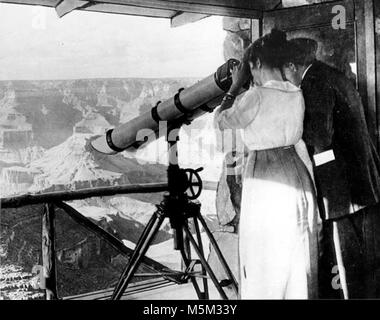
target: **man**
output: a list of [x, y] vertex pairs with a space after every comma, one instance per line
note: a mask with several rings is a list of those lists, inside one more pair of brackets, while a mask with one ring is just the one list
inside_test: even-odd
[[[303, 137], [314, 165], [314, 172], [321, 214], [324, 221], [321, 267], [321, 290], [323, 298], [336, 297], [336, 293], [343, 292], [345, 298], [364, 298], [368, 293], [365, 276], [368, 271], [368, 257], [373, 254], [367, 250], [365, 229], [368, 219], [379, 220], [380, 212], [368, 213], [364, 208], [375, 206], [380, 200], [380, 162], [368, 132], [362, 102], [353, 82], [336, 69], [316, 60], [317, 43], [310, 39], [298, 38], [289, 41], [291, 54], [283, 68], [283, 74], [288, 80], [302, 88], [305, 101], [304, 133]], [[333, 282], [336, 275], [338, 281]]]

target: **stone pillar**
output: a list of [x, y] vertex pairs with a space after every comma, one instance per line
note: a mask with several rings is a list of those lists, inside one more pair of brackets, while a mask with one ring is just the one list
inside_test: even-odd
[[[231, 175], [231, 168], [227, 171], [227, 165], [230, 165], [236, 157], [232, 155], [232, 152], [228, 152], [225, 156], [224, 167], [218, 185], [216, 195], [216, 206], [220, 230], [214, 233], [215, 238], [225, 258], [236, 278], [239, 282], [238, 249], [238, 226], [240, 210], [241, 190], [241, 170], [236, 166], [236, 176]], [[223, 28], [227, 34], [223, 46], [223, 51], [225, 60], [232, 58], [240, 60], [242, 59], [244, 51], [251, 43], [252, 37], [253, 24], [258, 27], [258, 24], [250, 19], [224, 17], [223, 22]], [[226, 275], [219, 262], [213, 250], [210, 251], [209, 262], [213, 269], [219, 281], [226, 279]], [[236, 299], [236, 295], [231, 287], [226, 287], [226, 292], [229, 298]], [[218, 140], [218, 145], [222, 142]]]
[[223, 28], [227, 33], [224, 43], [224, 56], [225, 60], [232, 58], [240, 60], [242, 57], [244, 50], [251, 42], [251, 19], [239, 18], [223, 17]]

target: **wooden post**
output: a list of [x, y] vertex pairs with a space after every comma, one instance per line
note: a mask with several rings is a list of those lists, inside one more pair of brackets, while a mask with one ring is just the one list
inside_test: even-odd
[[378, 134], [378, 138], [377, 145], [379, 153], [380, 151], [380, 3], [377, 1], [374, 2], [375, 8], [375, 37], [376, 59], [376, 69], [377, 73], [376, 77], [377, 99], [376, 103], [377, 107], [376, 106], [377, 118], [377, 127], [379, 131]]
[[[369, 133], [375, 145], [377, 145], [379, 138], [379, 129], [377, 125], [376, 94], [376, 70], [375, 39], [374, 0], [369, 0], [363, 1], [359, 0], [355, 0], [355, 4], [357, 25], [357, 43], [359, 91], [362, 97], [365, 109]], [[376, 248], [375, 244], [379, 236], [375, 232], [374, 218], [373, 216], [378, 208], [376, 206], [372, 208], [366, 208], [363, 223], [364, 246], [365, 260], [365, 276], [366, 298], [375, 298], [377, 289], [376, 276], [376, 271], [378, 263], [376, 261]]]
[[358, 81], [358, 89], [363, 101], [369, 133], [375, 145], [377, 146], [379, 134], [377, 126], [376, 105], [376, 73], [375, 40], [374, 4], [373, 0], [368, 0], [364, 1], [360, 0], [355, 0], [356, 31], [357, 53]]
[[43, 263], [45, 280], [46, 300], [52, 300], [57, 299], [56, 267], [55, 254], [55, 212], [53, 203], [45, 204], [42, 219], [42, 259]]

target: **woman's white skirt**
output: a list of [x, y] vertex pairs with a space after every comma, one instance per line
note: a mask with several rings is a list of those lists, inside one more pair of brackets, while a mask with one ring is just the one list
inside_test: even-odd
[[240, 298], [245, 299], [309, 299], [318, 297], [318, 214], [314, 186], [310, 174], [293, 147], [287, 147], [258, 151], [251, 151], [248, 157], [243, 184], [241, 214], [239, 228], [240, 289]]

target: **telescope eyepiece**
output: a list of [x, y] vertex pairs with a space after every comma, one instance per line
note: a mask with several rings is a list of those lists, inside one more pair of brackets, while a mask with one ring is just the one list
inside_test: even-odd
[[106, 141], [110, 149], [111, 149], [116, 152], [121, 152], [125, 150], [120, 148], [119, 148], [116, 146], [114, 144], [112, 140], [112, 135], [113, 129], [109, 129], [106, 133]]
[[233, 66], [237, 65], [241, 62], [235, 59], [229, 59], [226, 63], [219, 67], [215, 73], [214, 76], [215, 81], [219, 88], [225, 92], [227, 92], [228, 91], [232, 84], [231, 69], [232, 71]]

